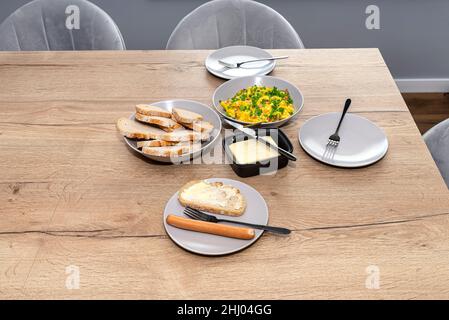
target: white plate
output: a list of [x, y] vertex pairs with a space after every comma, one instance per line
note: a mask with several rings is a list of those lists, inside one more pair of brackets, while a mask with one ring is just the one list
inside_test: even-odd
[[[138, 140], [125, 137], [124, 138], [128, 146], [138, 153], [155, 161], [169, 163], [174, 163], [178, 164], [200, 156], [202, 153], [206, 153], [216, 142], [220, 135], [222, 126], [220, 117], [218, 115], [212, 108], [195, 101], [185, 100], [178, 99], [180, 100], [170, 100], [151, 103], [150, 104], [171, 112], [174, 107], [182, 108], [202, 115], [205, 121], [210, 122], [214, 127], [209, 140], [202, 142], [201, 148], [198, 150], [178, 157], [166, 157], [150, 155], [144, 153], [139, 149], [137, 147], [137, 142]], [[134, 120], [135, 118], [133, 113], [129, 118]]]
[[[170, 199], [165, 207], [163, 219], [164, 226], [169, 237], [178, 245], [188, 251], [204, 255], [223, 255], [236, 252], [248, 247], [256, 241], [263, 233], [263, 231], [255, 229], [255, 237], [250, 240], [242, 240], [203, 233], [180, 229], [167, 224], [166, 219], [169, 214], [188, 218], [183, 213], [184, 207], [178, 202], [178, 191]], [[239, 181], [223, 178], [215, 178], [211, 179], [206, 179], [206, 181], [214, 182], [218, 181], [238, 188], [245, 198], [247, 202], [247, 207], [243, 215], [239, 217], [224, 216], [215, 214], [215, 216], [227, 219], [264, 225], [267, 225], [269, 216], [268, 212], [268, 208], [264, 199], [255, 189]], [[235, 227], [240, 225], [232, 224]]]
[[239, 91], [254, 85], [260, 86], [273, 87], [283, 90], [287, 89], [293, 102], [294, 108], [294, 113], [289, 117], [285, 119], [273, 122], [269, 122], [260, 124], [261, 127], [280, 127], [295, 117], [301, 110], [304, 104], [304, 97], [300, 90], [296, 86], [289, 82], [280, 78], [271, 76], [249, 76], [247, 77], [241, 77], [225, 82], [216, 89], [212, 98], [214, 107], [223, 117], [242, 124], [251, 124], [251, 123], [242, 121], [229, 117], [224, 109], [220, 104], [220, 101], [231, 99]]
[[235, 63], [247, 60], [262, 58], [272, 58], [273, 56], [265, 50], [256, 47], [246, 46], [231, 46], [222, 48], [213, 52], [206, 58], [205, 65], [207, 70], [215, 76], [226, 79], [231, 79], [244, 76], [264, 75], [269, 74], [274, 68], [277, 62], [273, 61], [265, 61], [249, 63], [243, 65], [239, 68], [228, 68], [217, 61], [220, 60], [225, 60], [226, 62]]
[[336, 149], [329, 149], [326, 153], [326, 147], [329, 136], [334, 133], [342, 113], [330, 113], [314, 117], [305, 122], [299, 131], [299, 141], [302, 147], [309, 155], [318, 160], [333, 166], [352, 168], [366, 166], [374, 163], [383, 158], [387, 151], [388, 147], [388, 141], [386, 136], [382, 130], [376, 125], [367, 119], [353, 114], [348, 113], [345, 117], [339, 131], [340, 143]]

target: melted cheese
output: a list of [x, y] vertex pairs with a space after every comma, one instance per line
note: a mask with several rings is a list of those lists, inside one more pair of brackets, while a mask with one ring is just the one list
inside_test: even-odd
[[[265, 145], [265, 144], [254, 139], [248, 139], [250, 140], [241, 141], [231, 144], [229, 147], [235, 159], [237, 164], [253, 164], [257, 162], [265, 161], [279, 156], [278, 152]], [[261, 138], [273, 144], [276, 144], [274, 140], [270, 136], [266, 136]]]

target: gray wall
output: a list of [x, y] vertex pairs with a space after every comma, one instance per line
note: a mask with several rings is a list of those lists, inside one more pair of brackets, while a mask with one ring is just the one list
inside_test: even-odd
[[[298, 32], [308, 48], [356, 47], [379, 47], [383, 54], [395, 78], [449, 78], [449, 0], [295, 0], [259, 0], [269, 5], [286, 17]], [[124, 36], [128, 49], [163, 49], [170, 34], [180, 19], [196, 7], [207, 1], [197, 0], [91, 0], [110, 14], [117, 23]], [[374, 4], [380, 7], [381, 30], [366, 30], [365, 25], [365, 7], [370, 4]], [[0, 22], [28, 0], [0, 0]]]

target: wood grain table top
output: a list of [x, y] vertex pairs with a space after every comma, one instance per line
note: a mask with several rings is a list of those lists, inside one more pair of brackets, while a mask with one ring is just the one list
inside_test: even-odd
[[[272, 176], [238, 178], [228, 164], [162, 165], [148, 161], [130, 151], [116, 130], [114, 121], [131, 113], [135, 104], [176, 98], [194, 100], [211, 105], [212, 92], [224, 81], [208, 74], [203, 65], [209, 51], [47, 52], [0, 53], [0, 299], [43, 298], [245, 299], [360, 298], [376, 299], [449, 298], [449, 194], [378, 49], [307, 49], [303, 50], [272, 50], [276, 54], [288, 54], [290, 58], [279, 63], [272, 75], [286, 79], [299, 87], [305, 96], [305, 105], [299, 116], [284, 128], [295, 147], [294, 154], [300, 159]], [[162, 213], [168, 199], [187, 181], [213, 177], [233, 178], [244, 182], [259, 190], [268, 204], [271, 224], [294, 229], [289, 238], [266, 234], [250, 248], [233, 255], [211, 258], [188, 253], [174, 244], [166, 235], [162, 222]], [[370, 119], [386, 132], [391, 146], [385, 158], [373, 166], [351, 170], [329, 167], [309, 158], [298, 145], [297, 131], [305, 121], [315, 115], [340, 110], [346, 97], [352, 97], [351, 111]], [[79, 274], [79, 288], [70, 285], [74, 270]]]

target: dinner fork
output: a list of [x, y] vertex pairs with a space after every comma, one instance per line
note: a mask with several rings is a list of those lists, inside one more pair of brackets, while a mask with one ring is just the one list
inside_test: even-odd
[[335, 133], [330, 136], [327, 144], [333, 147], [337, 147], [338, 146], [340, 142], [340, 138], [338, 134], [340, 127], [347, 112], [349, 108], [351, 103], [351, 99], [347, 99], [339, 122], [336, 130]]
[[241, 65], [248, 63], [254, 62], [265, 61], [270, 61], [283, 59], [287, 59], [289, 57], [287, 56], [277, 56], [279, 57], [264, 58], [247, 60], [235, 63], [228, 62], [223, 60], [218, 60], [219, 63], [229, 68], [237, 68], [241, 67]]
[[351, 103], [351, 99], [347, 99], [345, 103], [345, 105], [336, 130], [334, 134], [331, 135], [328, 139], [328, 141], [325, 150], [323, 154], [322, 159], [326, 159], [331, 160], [335, 157], [336, 150], [340, 142], [340, 137], [338, 134], [340, 127], [345, 116], [348, 110]]
[[216, 223], [221, 222], [225, 222], [237, 224], [251, 227], [257, 229], [263, 230], [275, 233], [282, 234], [286, 235], [291, 233], [291, 230], [285, 228], [275, 227], [263, 225], [254, 224], [238, 221], [229, 220], [225, 219], [220, 219], [214, 216], [192, 208], [187, 206], [184, 210], [184, 214], [189, 217], [195, 220], [200, 220], [208, 222]]

